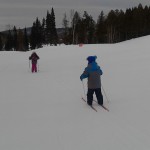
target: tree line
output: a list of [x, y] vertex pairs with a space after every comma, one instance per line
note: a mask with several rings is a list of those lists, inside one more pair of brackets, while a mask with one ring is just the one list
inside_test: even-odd
[[81, 44], [79, 43], [87, 44], [110, 43], [115, 43], [147, 35], [150, 35], [150, 6], [143, 7], [141, 3], [136, 7], [131, 8], [124, 10], [126, 11], [120, 10], [110, 10], [106, 16], [102, 10], [98, 17], [97, 21], [94, 21], [93, 17], [85, 11], [84, 12], [82, 17], [78, 11], [71, 10], [70, 15], [70, 20], [67, 19], [67, 15], [65, 13], [62, 22], [62, 33], [58, 34], [56, 27], [54, 9], [52, 8], [50, 14], [48, 10], [46, 16], [41, 22], [37, 17], [33, 24], [29, 33], [28, 34], [26, 28], [22, 30], [20, 29], [17, 30], [14, 26], [13, 30], [9, 30], [4, 36], [1, 32], [0, 37], [0, 50], [5, 50], [26, 51], [43, 47], [43, 45], [55, 45], [63, 43], [67, 45], [74, 44]]
[[141, 3], [136, 7], [131, 8], [124, 10], [126, 11], [120, 10], [111, 10], [106, 16], [102, 10], [99, 15], [96, 23], [91, 16], [85, 11], [82, 18], [78, 12], [75, 12], [71, 23], [71, 27], [68, 27], [68, 21], [64, 15], [64, 21], [63, 19], [64, 24], [65, 32], [63, 39], [64, 44], [77, 44], [81, 43], [85, 44], [106, 43], [115, 43], [147, 35], [150, 35], [150, 5], [149, 7], [147, 6], [143, 7]]
[[48, 10], [47, 13], [46, 18], [43, 18], [41, 22], [38, 18], [37, 16], [36, 20], [33, 23], [32, 27], [28, 29], [26, 27], [23, 29], [16, 29], [15, 25], [14, 27], [11, 31], [10, 29], [7, 31], [3, 33], [0, 33], [0, 50], [13, 51], [27, 51], [35, 49], [42, 48], [44, 44], [45, 45], [55, 45], [55, 47], [58, 43], [58, 37], [56, 29], [54, 9], [52, 7], [51, 12], [50, 14]]

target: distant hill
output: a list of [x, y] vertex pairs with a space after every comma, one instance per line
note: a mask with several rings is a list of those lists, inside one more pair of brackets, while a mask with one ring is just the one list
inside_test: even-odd
[[[59, 37], [61, 37], [62, 33], [63, 35], [64, 29], [65, 28], [56, 28], [58, 36]], [[31, 33], [31, 27], [27, 27], [26, 29], [27, 31], [27, 35], [30, 35]], [[7, 35], [9, 30], [4, 30], [6, 31], [1, 31], [0, 33], [4, 35], [5, 35], [6, 33]], [[25, 28], [21, 29], [23, 32], [24, 29]]]

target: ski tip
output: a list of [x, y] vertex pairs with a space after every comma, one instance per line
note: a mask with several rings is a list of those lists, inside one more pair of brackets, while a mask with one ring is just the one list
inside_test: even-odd
[[109, 112], [109, 109], [104, 106], [102, 106], [103, 108]]

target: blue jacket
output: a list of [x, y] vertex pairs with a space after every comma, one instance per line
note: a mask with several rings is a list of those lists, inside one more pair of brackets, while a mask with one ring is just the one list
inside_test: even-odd
[[95, 61], [92, 61], [94, 62], [88, 64], [88, 65], [85, 69], [81, 76], [80, 77], [81, 81], [82, 80], [86, 78], [88, 78], [88, 88], [91, 89], [100, 88], [101, 86], [101, 81], [100, 77], [103, 73], [100, 67], [100, 65], [99, 67]]

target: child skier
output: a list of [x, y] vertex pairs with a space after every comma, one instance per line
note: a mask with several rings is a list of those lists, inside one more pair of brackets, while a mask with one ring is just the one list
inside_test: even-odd
[[100, 77], [103, 73], [100, 67], [101, 66], [98, 66], [95, 60], [97, 59], [97, 56], [91, 56], [87, 57], [88, 64], [83, 73], [80, 77], [81, 82], [84, 78], [88, 78], [88, 85], [87, 100], [87, 104], [91, 106], [92, 106], [93, 98], [93, 96], [94, 92], [95, 92], [97, 100], [99, 105], [103, 105], [103, 96], [101, 92], [101, 79]]
[[30, 61], [31, 59], [32, 63], [32, 70], [31, 68], [32, 73], [35, 72], [37, 72], [37, 61], [39, 58], [39, 57], [34, 51], [29, 58]]

